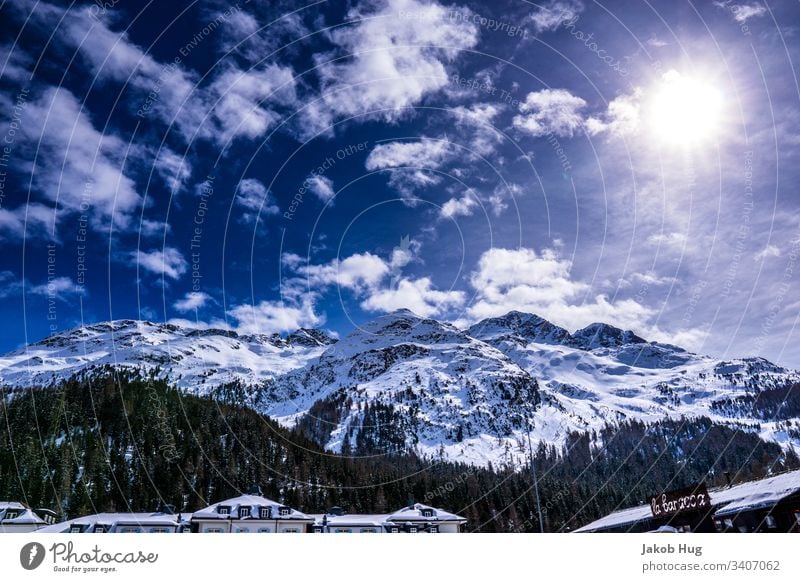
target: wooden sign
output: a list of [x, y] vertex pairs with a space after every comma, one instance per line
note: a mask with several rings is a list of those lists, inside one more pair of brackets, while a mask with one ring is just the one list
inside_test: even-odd
[[677, 514], [710, 509], [711, 505], [709, 495], [705, 485], [702, 483], [691, 487], [665, 492], [649, 498], [649, 502], [653, 517], [659, 518], [672, 516]]

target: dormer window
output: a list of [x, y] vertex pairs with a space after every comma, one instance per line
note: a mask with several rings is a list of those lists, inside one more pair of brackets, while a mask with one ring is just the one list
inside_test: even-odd
[[230, 507], [228, 506], [218, 506], [218, 514], [221, 515], [228, 516], [230, 513]]
[[94, 533], [104, 533], [107, 531], [107, 527], [105, 525], [101, 524], [97, 524], [94, 529]]
[[250, 508], [248, 507], [240, 507], [239, 510], [238, 515], [239, 513], [239, 518], [242, 519], [250, 516]]
[[434, 516], [434, 513], [432, 509], [423, 509], [422, 511], [422, 515], [423, 517], [430, 518]]
[[281, 507], [279, 511], [280, 516], [285, 517], [285, 516], [289, 516], [291, 513], [291, 509], [287, 507]]
[[261, 507], [259, 511], [259, 515], [261, 519], [269, 519], [271, 516], [271, 508], [269, 507]]
[[399, 533], [399, 528], [397, 527], [391, 527], [390, 529], [390, 533]]
[[5, 514], [4, 519], [9, 520], [17, 518], [19, 515], [19, 511], [15, 509], [13, 510], [11, 509], [7, 509]]
[[438, 533], [439, 531], [438, 526], [437, 526], [434, 525], [429, 528], [429, 533]]
[[409, 533], [416, 533], [418, 532], [418, 528], [415, 526], [410, 526], [409, 529]]
[[82, 526], [79, 524], [72, 524], [69, 529], [69, 533], [81, 533], [82, 531]]

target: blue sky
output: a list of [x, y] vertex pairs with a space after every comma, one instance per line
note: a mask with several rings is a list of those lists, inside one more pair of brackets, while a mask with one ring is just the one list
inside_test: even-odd
[[762, 355], [785, 365], [800, 366], [796, 324], [800, 313], [798, 193], [800, 133], [797, 5], [752, 0], [683, 2], [436, 2], [423, 0], [293, 3], [199, 1], [151, 4], [127, 1], [56, 4], [20, 0], [0, 5], [0, 215], [1, 349], [7, 350], [84, 322], [133, 317], [267, 333], [315, 325], [343, 334], [370, 317], [402, 307], [462, 325], [514, 309], [533, 312], [573, 330], [598, 320], [613, 323], [647, 337], [719, 356]]

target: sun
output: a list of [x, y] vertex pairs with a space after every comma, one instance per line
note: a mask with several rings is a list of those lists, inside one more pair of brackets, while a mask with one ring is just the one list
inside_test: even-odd
[[678, 145], [688, 145], [714, 138], [717, 134], [723, 103], [722, 94], [710, 84], [684, 76], [673, 69], [662, 76], [662, 80], [655, 90], [650, 107], [650, 119], [654, 133], [666, 143]]

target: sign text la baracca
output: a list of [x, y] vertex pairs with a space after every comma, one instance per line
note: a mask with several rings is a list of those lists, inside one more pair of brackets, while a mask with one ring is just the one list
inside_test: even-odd
[[707, 509], [711, 507], [710, 498], [705, 485], [702, 483], [694, 486], [664, 493], [651, 497], [649, 501], [653, 517], [665, 517], [683, 513]]

